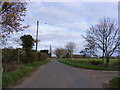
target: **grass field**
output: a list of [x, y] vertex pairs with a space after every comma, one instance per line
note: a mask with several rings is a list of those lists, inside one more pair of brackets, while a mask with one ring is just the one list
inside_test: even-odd
[[120, 88], [120, 78], [117, 77], [115, 78], [111, 80], [110, 79], [109, 85], [110, 83], [110, 88]]
[[[75, 58], [70, 60], [82, 61], [84, 62], [85, 60], [86, 62], [91, 60], [98, 61], [102, 61], [102, 59], [96, 58], [89, 58], [91, 59], [87, 58], [89, 59], [81, 58]], [[118, 61], [118, 59], [110, 59], [109, 65], [110, 63], [111, 65], [117, 63]], [[104, 58], [104, 63], [105, 65], [106, 61]]]
[[8, 86], [13, 84], [20, 79], [29, 73], [36, 69], [38, 69], [36, 68], [44, 64], [49, 62], [51, 60], [43, 60], [43, 61], [32, 63], [22, 65], [18, 67], [19, 68], [13, 71], [7, 72], [6, 72], [2, 74], [2, 88], [4, 88], [8, 87]]
[[[108, 67], [103, 66], [105, 65], [92, 65], [94, 64], [84, 62], [80, 63], [76, 62], [72, 62], [72, 60], [70, 61], [71, 60], [62, 59], [58, 59], [58, 61], [72, 66], [77, 67], [88, 69], [101, 70], [114, 71], [118, 71], [119, 67], [118, 69], [118, 66]], [[78, 60], [79, 60], [79, 59], [78, 58]]]

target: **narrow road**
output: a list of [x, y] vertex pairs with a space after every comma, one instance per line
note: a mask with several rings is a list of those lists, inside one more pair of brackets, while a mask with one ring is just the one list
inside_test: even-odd
[[[89, 76], [92, 76], [86, 71], [82, 69], [77, 68], [61, 63], [54, 59], [55, 60], [53, 60], [49, 63], [43, 66], [42, 66], [29, 77], [25, 79], [22, 83], [19, 84], [14, 86], [13, 88], [102, 88], [102, 85], [97, 81]], [[94, 74], [93, 72], [92, 74]]]

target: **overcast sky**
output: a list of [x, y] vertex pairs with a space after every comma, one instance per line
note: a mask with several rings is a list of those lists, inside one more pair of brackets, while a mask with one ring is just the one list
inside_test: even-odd
[[[64, 47], [67, 42], [71, 41], [76, 43], [77, 47], [76, 51], [74, 52], [77, 54], [79, 54], [80, 50], [84, 47], [85, 43], [85, 41], [82, 37], [82, 35], [84, 35], [87, 29], [92, 25], [99, 21], [99, 18], [108, 17], [113, 18], [117, 23], [118, 17], [118, 3], [116, 2], [93, 2], [65, 2], [67, 3], [63, 2], [29, 2], [27, 5], [27, 10], [25, 19], [26, 20], [22, 23], [31, 25], [31, 27], [30, 27], [21, 33], [21, 32], [18, 33], [13, 35], [13, 38], [18, 38], [21, 36], [19, 35], [30, 34], [34, 37], [35, 40], [36, 36], [36, 24], [38, 19], [40, 21], [39, 28], [39, 38], [40, 42], [39, 43], [38, 50], [45, 49], [49, 49], [49, 45], [51, 45], [53, 50], [58, 47]], [[13, 43], [10, 46], [19, 47]], [[45, 24], [46, 23], [48, 24]], [[12, 45], [13, 44], [15, 45]]]

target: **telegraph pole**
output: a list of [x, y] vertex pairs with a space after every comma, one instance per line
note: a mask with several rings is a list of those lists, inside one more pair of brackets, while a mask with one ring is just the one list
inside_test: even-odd
[[36, 38], [36, 51], [37, 53], [38, 41], [38, 31], [39, 21], [37, 21], [37, 27]]
[[50, 44], [50, 58], [52, 55], [52, 48]]

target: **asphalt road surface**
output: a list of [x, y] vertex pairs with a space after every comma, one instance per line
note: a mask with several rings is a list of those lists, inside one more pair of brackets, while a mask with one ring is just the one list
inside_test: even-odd
[[[51, 62], [48, 62], [50, 63], [43, 65], [45, 66], [42, 66], [37, 70], [30, 76], [26, 78], [22, 82], [17, 85], [16, 85], [12, 88], [102, 88], [101, 84], [99, 84], [96, 80], [89, 77], [89, 73], [85, 72], [85, 71], [78, 68], [73, 67], [65, 64], [61, 63], [54, 59], [55, 60], [51, 60]], [[94, 74], [93, 72], [92, 74]]]

